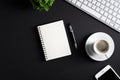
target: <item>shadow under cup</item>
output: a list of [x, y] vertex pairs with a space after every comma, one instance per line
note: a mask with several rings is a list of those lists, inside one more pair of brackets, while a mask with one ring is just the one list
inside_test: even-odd
[[102, 55], [105, 55], [109, 49], [109, 45], [107, 41], [105, 40], [100, 40], [96, 41], [93, 45], [93, 46], [95, 53]]

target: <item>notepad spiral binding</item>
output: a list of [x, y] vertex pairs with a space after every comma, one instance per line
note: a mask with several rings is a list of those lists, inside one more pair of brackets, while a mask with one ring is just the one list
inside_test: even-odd
[[42, 36], [43, 36], [41, 32], [40, 26], [39, 28], [38, 26], [38, 30], [41, 42], [44, 54], [46, 61], [48, 58], [46, 53], [46, 49], [44, 45], [44, 41]]

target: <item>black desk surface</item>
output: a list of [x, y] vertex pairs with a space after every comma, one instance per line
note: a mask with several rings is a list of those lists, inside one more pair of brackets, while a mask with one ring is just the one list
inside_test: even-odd
[[[95, 80], [94, 75], [105, 66], [109, 64], [114, 68], [119, 75], [120, 75], [120, 51], [119, 53], [120, 47], [120, 34], [108, 27], [102, 23], [91, 17], [83, 12], [72, 6], [63, 0], [56, 0], [53, 6], [49, 11], [50, 12], [41, 11], [41, 12], [34, 10], [29, 2], [29, 0], [1, 0], [0, 3], [0, 47], [1, 45], [0, 54], [0, 71], [2, 74], [0, 78], [2, 80], [8, 80], [6, 79], [15, 80]], [[77, 40], [78, 46], [78, 50], [76, 51], [72, 48], [74, 48], [72, 44], [71, 43], [72, 52], [72, 56], [67, 57], [54, 60], [47, 62], [43, 61], [42, 59], [42, 55], [43, 53], [39, 38], [36, 27], [40, 25], [58, 20], [60, 20], [63, 19], [66, 26], [70, 23], [72, 25], [75, 32], [75, 36]], [[102, 62], [97, 62], [90, 59], [87, 55], [85, 51], [84, 46], [86, 40], [89, 36], [91, 34], [100, 31], [108, 33], [114, 39], [115, 45], [115, 49], [114, 54], [109, 60]]]

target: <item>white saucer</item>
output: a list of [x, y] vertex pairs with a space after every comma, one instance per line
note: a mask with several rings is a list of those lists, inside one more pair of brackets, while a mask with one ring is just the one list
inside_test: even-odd
[[[115, 46], [114, 43], [113, 39], [107, 34], [103, 32], [99, 32], [92, 34], [87, 40], [85, 46], [86, 51], [89, 57], [94, 60], [97, 61], [104, 61], [110, 58], [112, 55], [114, 51]], [[109, 47], [109, 49], [105, 55], [101, 55], [94, 52], [93, 52], [92, 48], [90, 48], [93, 44], [95, 41], [100, 40], [102, 40], [100, 39], [108, 41]]]

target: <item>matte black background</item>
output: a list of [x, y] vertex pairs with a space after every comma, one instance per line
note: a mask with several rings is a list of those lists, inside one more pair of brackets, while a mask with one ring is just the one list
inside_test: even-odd
[[[120, 46], [120, 34], [108, 27], [102, 23], [91, 17], [83, 12], [72, 6], [63, 0], [56, 0], [53, 6], [49, 11], [50, 12], [41, 11], [41, 12], [34, 10], [29, 2], [29, 0], [1, 0], [0, 3], [0, 74], [1, 72], [0, 79], [3, 80], [8, 80], [6, 79], [15, 80], [95, 80], [94, 75], [105, 66], [109, 64], [114, 68], [119, 75], [120, 75], [120, 52], [119, 54]], [[69, 36], [69, 41], [71, 45], [72, 52], [72, 56], [70, 56], [50, 61], [47, 62], [43, 61], [43, 53], [42, 49], [37, 30], [37, 26], [40, 25], [58, 20], [60, 20], [62, 19], [64, 20], [68, 36]], [[84, 46], [86, 40], [92, 33], [100, 31], [108, 33], [114, 39], [115, 43], [115, 49], [114, 54], [109, 60], [102, 62], [97, 62], [90, 59], [87, 55], [85, 51]], [[67, 25], [72, 24], [74, 30], [78, 45], [78, 49], [77, 51], [75, 50], [71, 40]]]

